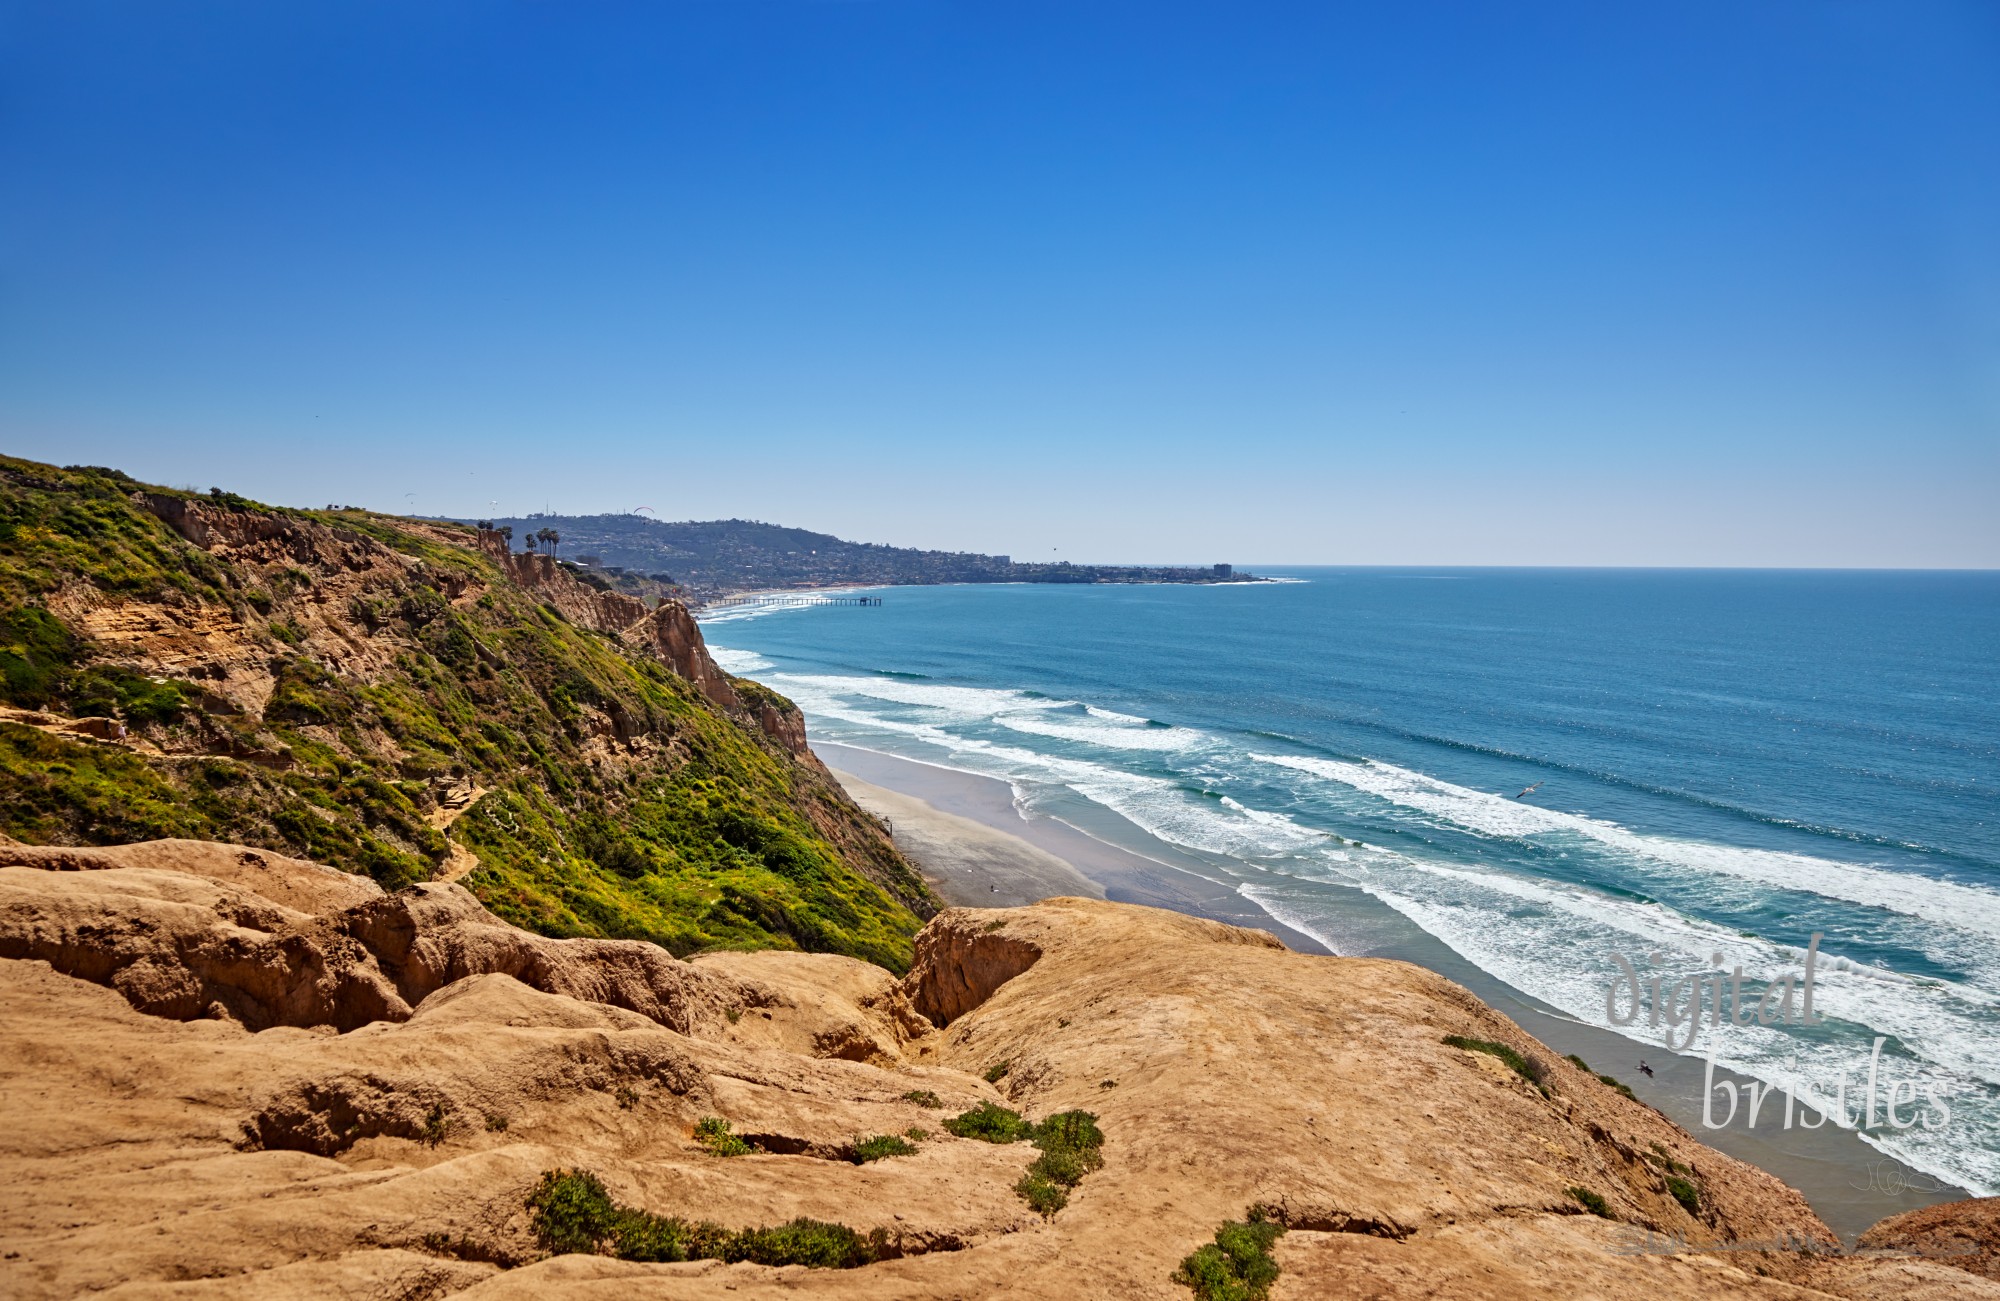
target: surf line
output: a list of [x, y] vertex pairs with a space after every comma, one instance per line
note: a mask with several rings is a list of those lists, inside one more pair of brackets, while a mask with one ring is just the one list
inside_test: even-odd
[[[1622, 953], [1610, 955], [1619, 971], [1605, 993], [1605, 1015], [1612, 1024], [1625, 1027], [1637, 1020], [1644, 992], [1652, 1028], [1658, 1029], [1665, 1021], [1664, 1044], [1676, 1052], [1688, 1049], [1698, 1031], [1704, 1011], [1712, 1011], [1711, 1024], [1747, 1026], [1754, 1022], [1743, 1013], [1744, 973], [1740, 963], [1727, 976], [1719, 969], [1725, 959], [1719, 950], [1711, 955], [1712, 972], [1683, 976], [1668, 995], [1663, 992], [1663, 976], [1656, 972], [1643, 982], [1633, 964]], [[1779, 1024], [1817, 1026], [1824, 1020], [1813, 1012], [1817, 958], [1823, 932], [1814, 932], [1808, 947], [1802, 980], [1788, 972], [1767, 983], [1758, 995], [1753, 1020], [1764, 1027]], [[1618, 1009], [1619, 989], [1630, 986], [1630, 1005], [1621, 1017]], [[1653, 951], [1647, 960], [1655, 967], [1662, 965], [1665, 955]], [[1676, 1042], [1676, 1035], [1684, 1025], [1687, 1033]], [[1725, 1022], [1725, 991], [1729, 1007]]]
[[[1610, 955], [1617, 972], [1605, 994], [1605, 1015], [1612, 1024], [1625, 1027], [1637, 1021], [1643, 1002], [1668, 1048], [1681, 1053], [1691, 1046], [1707, 1013], [1711, 1026], [1819, 1026], [1825, 1020], [1814, 1012], [1816, 969], [1823, 932], [1813, 932], [1800, 976], [1787, 972], [1747, 993], [1755, 1005], [1747, 1014], [1744, 970], [1740, 963], [1725, 975], [1721, 951], [1711, 954], [1711, 972], [1682, 976], [1668, 993], [1663, 975], [1656, 971], [1643, 981], [1633, 963], [1620, 953]], [[1702, 1125], [1709, 1129], [1725, 1128], [1736, 1120], [1741, 1103], [1747, 1127], [1753, 1129], [1770, 1094], [1784, 1092], [1783, 1128], [1818, 1129], [1831, 1118], [1840, 1129], [1879, 1129], [1877, 1101], [1882, 1101], [1881, 1116], [1891, 1129], [1941, 1129], [1951, 1121], [1950, 1093], [1909, 1078], [1888, 1081], [1887, 1093], [1882, 1093], [1881, 1057], [1887, 1035], [1874, 1038], [1866, 1072], [1866, 1093], [1857, 1115], [1848, 1109], [1848, 1071], [1842, 1070], [1829, 1099], [1813, 1082], [1798, 1079], [1796, 1054], [1782, 1086], [1760, 1081], [1741, 1083], [1715, 1082], [1717, 1044], [1712, 1041], [1705, 1058]], [[1904, 1116], [1900, 1107], [1916, 1103], [1925, 1100], [1924, 1112]], [[1718, 1093], [1728, 1102], [1727, 1112], [1717, 1121], [1715, 1103]], [[1665, 955], [1656, 951], [1648, 956], [1650, 966], [1661, 966]], [[1621, 1014], [1620, 993], [1628, 988], [1631, 995]], [[1819, 1116], [1814, 1122], [1804, 1119], [1807, 1111]]]

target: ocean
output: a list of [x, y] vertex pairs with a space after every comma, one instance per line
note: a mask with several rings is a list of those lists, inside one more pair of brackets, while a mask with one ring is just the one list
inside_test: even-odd
[[[879, 589], [884, 604], [724, 615], [703, 624], [718, 661], [797, 700], [813, 737], [1006, 780], [1025, 816], [1055, 818], [1160, 864], [1221, 883], [1339, 953], [1398, 955], [1419, 932], [1540, 1005], [1663, 1052], [1677, 981], [1723, 973], [1680, 991], [1714, 995], [1742, 968], [1733, 1015], [1709, 1015], [1682, 1052], [1775, 1087], [1757, 1124], [1775, 1128], [1789, 1087], [1799, 1122], [1844, 1107], [1867, 1142], [1918, 1170], [1981, 1195], [2000, 1194], [2000, 573], [1273, 568], [1280, 583], [1201, 586], [964, 586]], [[1785, 1022], [1776, 994], [1800, 989], [1810, 962], [1819, 1026]], [[1662, 985], [1635, 1009], [1616, 957]], [[1872, 1127], [1861, 1099], [1870, 1071], [1878, 1078]]]

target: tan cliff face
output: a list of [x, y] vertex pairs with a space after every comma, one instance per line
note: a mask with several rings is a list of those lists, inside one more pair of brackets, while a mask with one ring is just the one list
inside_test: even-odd
[[[925, 928], [908, 978], [837, 955], [716, 953], [683, 963], [646, 944], [542, 939], [509, 928], [452, 885], [394, 892], [309, 864], [235, 846], [166, 842], [84, 852], [0, 846], [0, 1107], [0, 1170], [11, 1192], [0, 1212], [0, 1293], [58, 1298], [117, 1287], [123, 1296], [368, 1297], [1190, 1297], [1170, 1274], [1219, 1224], [1259, 1205], [1286, 1224], [1272, 1297], [2000, 1297], [2000, 1284], [1927, 1259], [1819, 1260], [1789, 1252], [1619, 1254], [1640, 1229], [1722, 1241], [1831, 1239], [1798, 1196], [1563, 1062], [1456, 985], [1405, 963], [1296, 955], [1264, 934], [1137, 907], [1066, 898], [1013, 910], [950, 910]], [[544, 1170], [592, 1169], [622, 1204], [744, 1228], [806, 1216], [879, 1232], [886, 1259], [853, 1271], [547, 1255], [532, 1233], [525, 1200]], [[1035, 1150], [948, 1136], [941, 1119], [985, 1100], [1037, 1117], [1079, 1107], [1097, 1114], [1105, 1158], [1052, 1217], [1036, 1214], [1012, 1191]], [[701, 1116], [723, 1116], [761, 1151], [719, 1158], [689, 1137]], [[1446, 1035], [1497, 1041], [1545, 1064], [1544, 1089]], [[914, 1129], [915, 1154], [853, 1164], [856, 1139]], [[1668, 1160], [1700, 1185], [1698, 1214], [1667, 1194]], [[1610, 1218], [1586, 1214], [1569, 1188], [1594, 1191]]]

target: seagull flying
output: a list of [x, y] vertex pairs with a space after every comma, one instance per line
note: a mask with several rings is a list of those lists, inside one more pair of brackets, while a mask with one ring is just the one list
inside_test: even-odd
[[1519, 799], [1523, 798], [1537, 790], [1544, 782], [1538, 781], [1519, 792], [1514, 798]]

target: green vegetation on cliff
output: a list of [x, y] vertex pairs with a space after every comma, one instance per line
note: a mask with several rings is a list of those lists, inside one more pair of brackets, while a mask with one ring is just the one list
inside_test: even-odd
[[[792, 947], [849, 954], [902, 970], [929, 897], [913, 870], [815, 762], [759, 731], [752, 713], [720, 707], [661, 659], [576, 615], [595, 594], [558, 571], [550, 591], [519, 586], [465, 529], [352, 512], [276, 511], [221, 491], [203, 495], [145, 487], [112, 470], [52, 467], [0, 457], [0, 703], [43, 713], [0, 720], [0, 831], [29, 842], [95, 844], [171, 836], [247, 842], [368, 874], [390, 889], [474, 864], [462, 881], [499, 915], [543, 934], [647, 938], [682, 954], [709, 947]], [[125, 737], [80, 736], [71, 719], [120, 720]], [[789, 703], [759, 691], [756, 705]]]

